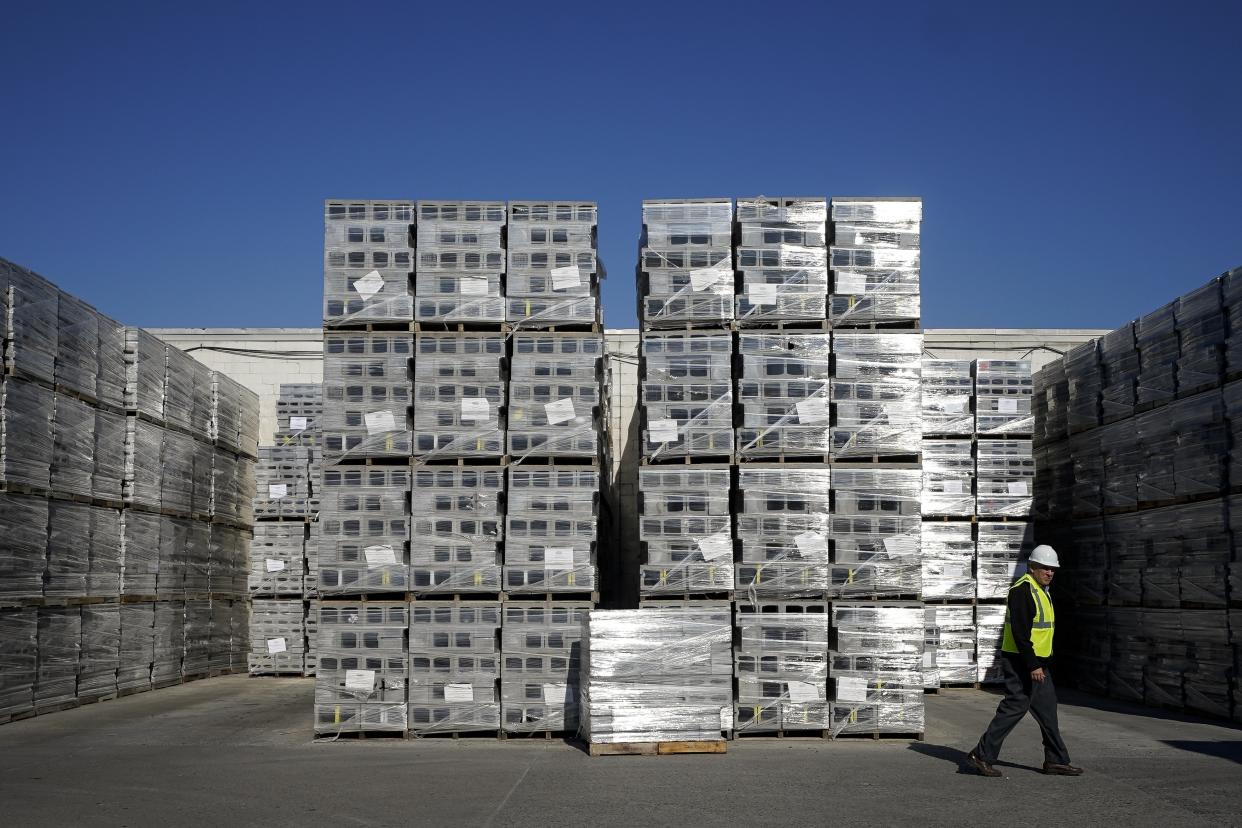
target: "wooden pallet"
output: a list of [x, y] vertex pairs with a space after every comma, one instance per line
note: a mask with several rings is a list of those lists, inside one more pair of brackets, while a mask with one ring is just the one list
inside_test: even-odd
[[592, 756], [623, 755], [642, 755], [646, 756], [684, 754], [723, 754], [727, 752], [727, 742], [722, 739], [705, 741], [682, 741], [636, 742], [609, 744], [588, 744], [588, 753]]

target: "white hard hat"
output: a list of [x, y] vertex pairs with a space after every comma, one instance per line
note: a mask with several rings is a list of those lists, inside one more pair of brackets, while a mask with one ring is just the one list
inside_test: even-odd
[[1051, 546], [1045, 545], [1039, 545], [1034, 549], [1029, 557], [1029, 563], [1041, 565], [1053, 568], [1059, 568], [1060, 565], [1057, 553]]

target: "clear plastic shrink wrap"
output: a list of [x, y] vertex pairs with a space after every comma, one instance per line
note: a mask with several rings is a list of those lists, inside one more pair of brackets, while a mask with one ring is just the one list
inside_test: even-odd
[[731, 334], [683, 333], [645, 333], [642, 338], [642, 362], [643, 456], [652, 459], [679, 457], [728, 457], [732, 455], [734, 442]]
[[731, 475], [729, 466], [695, 465], [691, 466], [647, 466], [639, 469], [640, 516], [639, 537], [642, 553], [640, 568], [640, 591], [645, 596], [663, 594], [698, 594], [731, 591], [734, 583], [734, 546], [730, 506]]
[[728, 610], [683, 610], [659, 609], [592, 611], [587, 615], [582, 628], [581, 697], [581, 734], [590, 743], [718, 740], [732, 720], [732, 628]]
[[505, 202], [441, 201], [418, 201], [417, 205], [415, 298], [415, 319], [424, 322], [503, 322], [505, 318], [504, 280], [506, 265], [504, 238], [507, 211]]
[[329, 200], [325, 203], [324, 281], [324, 322], [326, 327], [345, 324], [400, 322], [413, 320], [413, 299], [410, 293], [410, 275], [414, 270], [410, 236], [414, 218], [414, 205], [408, 201], [365, 201]]
[[830, 468], [790, 464], [770, 467], [742, 466], [739, 470], [739, 489], [741, 505], [736, 517], [741, 556], [737, 569], [737, 589], [753, 596], [822, 596], [829, 588], [830, 485], [832, 474]]
[[829, 334], [748, 333], [738, 337], [742, 371], [738, 386], [738, 402], [742, 410], [742, 424], [738, 431], [738, 455], [743, 458], [790, 456], [828, 456], [831, 444], [829, 385], [831, 372], [831, 344]]
[[643, 237], [639, 264], [640, 321], [645, 329], [691, 325], [720, 326], [734, 319], [734, 280], [732, 237], [733, 204], [730, 198], [715, 199], [688, 199], [648, 200], [643, 202]]

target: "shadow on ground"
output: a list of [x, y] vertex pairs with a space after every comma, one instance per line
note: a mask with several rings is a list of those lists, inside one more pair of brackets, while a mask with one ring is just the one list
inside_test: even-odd
[[1205, 741], [1183, 740], [1163, 740], [1164, 743], [1172, 747], [1213, 757], [1227, 759], [1242, 765], [1242, 741], [1209, 740]]

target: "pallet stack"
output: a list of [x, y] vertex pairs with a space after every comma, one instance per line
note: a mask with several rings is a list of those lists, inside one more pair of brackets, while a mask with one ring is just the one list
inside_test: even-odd
[[[733, 321], [737, 308], [733, 243], [733, 203], [731, 199], [645, 200], [638, 280], [639, 317], [642, 328], [640, 362], [642, 437], [639, 476], [641, 562], [640, 567], [640, 614], [651, 612], [651, 624], [691, 622], [700, 616], [722, 618], [727, 628], [736, 575], [736, 544], [731, 502], [735, 459]], [[681, 723], [682, 731], [716, 739], [733, 728], [733, 692], [730, 682], [702, 682], [688, 675], [663, 686], [610, 701], [607, 689], [587, 687], [585, 697], [591, 705], [590, 738], [653, 743], [669, 726], [648, 718], [649, 733], [641, 725], [644, 707], [664, 704], [666, 691], [695, 701], [694, 711]], [[586, 672], [589, 685], [597, 680], [590, 668]]]
[[407, 725], [407, 648], [412, 434], [410, 419], [412, 379], [414, 299], [410, 287], [414, 266], [413, 231], [416, 205], [411, 201], [329, 200], [325, 206], [324, 289], [325, 293], [322, 440], [322, 485], [319, 494], [317, 657], [315, 704], [316, 735], [383, 733], [404, 735]]
[[[393, 325], [372, 318], [363, 326], [325, 316], [324, 456], [320, 551], [321, 641], [346, 641], [342, 626], [353, 622], [337, 601], [405, 601], [405, 622], [398, 642], [398, 613], [391, 605], [382, 614], [378, 667], [350, 665], [351, 654], [321, 649], [316, 723], [319, 735], [388, 732], [419, 735], [471, 732], [550, 733], [576, 729], [577, 643], [581, 614], [595, 604], [605, 419], [598, 282], [603, 273], [595, 253], [596, 204], [589, 202], [512, 202], [423, 201], [328, 203], [325, 263], [358, 259], [375, 266], [374, 249], [343, 244], [341, 239], [404, 239], [405, 252], [385, 247], [389, 260], [414, 261], [412, 318]], [[393, 705], [402, 692], [408, 705], [400, 714]]]
[[318, 592], [318, 567], [317, 552], [319, 497], [322, 487], [322, 386], [318, 384], [282, 385], [277, 402], [277, 430], [274, 436], [275, 446], [259, 447], [254, 506], [256, 520], [249, 558], [249, 591], [252, 599], [249, 668], [250, 675], [314, 675], [317, 662], [316, 643], [307, 626]]
[[1036, 492], [1039, 540], [1057, 547], [1063, 564], [1057, 609], [1073, 634], [1057, 647], [1079, 687], [1125, 700], [1242, 720], [1242, 693], [1237, 680], [1242, 626], [1238, 615], [1240, 582], [1236, 537], [1242, 506], [1235, 494], [1242, 489], [1242, 462], [1237, 458], [1242, 415], [1242, 270], [1235, 269], [1149, 314], [1066, 354], [1036, 375], [1036, 407], [1043, 415], [1034, 434], [1043, 483]]
[[0, 613], [0, 720], [7, 721], [240, 668], [246, 650], [245, 563], [258, 415], [256, 396], [140, 329], [124, 327], [24, 268], [0, 259], [0, 335], [5, 363], [0, 386]]
[[1033, 547], [1033, 533], [1029, 520], [1035, 471], [1027, 437], [1033, 424], [1030, 362], [1001, 360], [923, 360], [923, 452], [924, 458], [923, 519], [923, 598], [927, 606], [926, 687], [969, 686], [999, 680], [998, 657], [1007, 592], [1019, 570], [1019, 562]]
[[736, 427], [734, 517], [739, 553], [736, 566], [734, 727], [737, 735], [827, 733], [828, 592], [830, 577], [830, 385], [832, 349], [826, 310], [828, 277], [828, 203], [821, 197], [756, 197], [737, 200], [735, 263], [739, 276], [736, 395], [740, 418]]
[[[831, 454], [833, 459], [830, 590], [832, 605], [829, 726], [834, 735], [922, 734], [923, 728], [922, 692], [924, 609], [917, 601], [922, 591], [921, 530], [921, 383], [920, 276], [921, 200], [916, 198], [833, 198], [830, 205], [832, 290], [829, 300], [833, 353]], [[870, 624], [877, 634], [863, 634]], [[917, 627], [917, 642], [908, 634]]]

